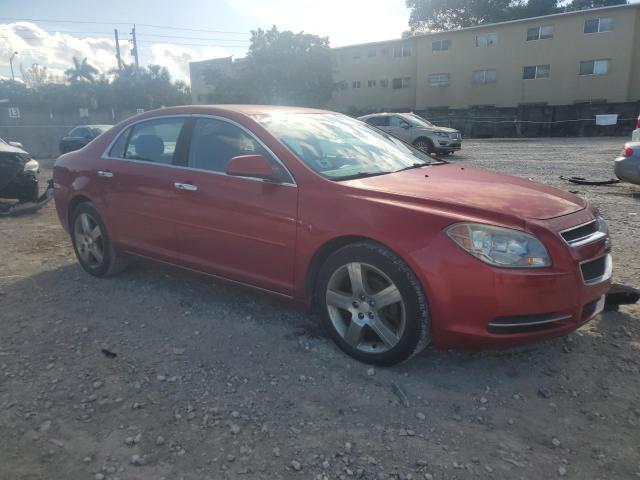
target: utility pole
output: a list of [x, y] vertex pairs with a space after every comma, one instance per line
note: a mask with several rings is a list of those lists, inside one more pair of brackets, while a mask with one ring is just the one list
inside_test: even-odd
[[136, 76], [139, 68], [139, 63], [138, 48], [136, 36], [136, 30], [135, 23], [131, 32], [133, 45], [133, 53], [135, 61], [136, 72]]
[[15, 81], [15, 79], [13, 67], [13, 60], [15, 57], [19, 52], [15, 51], [11, 54], [10, 59], [10, 67], [11, 71], [12, 81]]
[[122, 62], [121, 58], [119, 42], [118, 31], [117, 29], [114, 29], [115, 41], [116, 53], [118, 69], [120, 72], [122, 69]]

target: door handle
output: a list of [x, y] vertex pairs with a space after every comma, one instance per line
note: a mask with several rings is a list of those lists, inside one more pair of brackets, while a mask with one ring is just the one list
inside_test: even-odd
[[97, 172], [98, 176], [106, 178], [112, 178], [114, 175], [111, 171], [107, 170], [98, 170]]
[[174, 185], [176, 189], [190, 191], [197, 191], [198, 187], [194, 185], [186, 183], [182, 183], [176, 182]]

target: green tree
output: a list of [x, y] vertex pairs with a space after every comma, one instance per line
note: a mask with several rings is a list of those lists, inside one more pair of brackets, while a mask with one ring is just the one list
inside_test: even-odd
[[566, 10], [572, 11], [579, 10], [602, 7], [627, 4], [629, 2], [626, 0], [574, 0], [565, 6]]
[[85, 81], [92, 83], [95, 81], [95, 77], [99, 72], [96, 68], [89, 64], [86, 57], [81, 60], [77, 57], [73, 56], [73, 60], [74, 66], [64, 71], [67, 79], [70, 83], [79, 83]]
[[442, 0], [407, 0], [406, 5], [411, 10], [409, 22], [410, 30], [414, 34], [423, 32], [454, 29], [484, 24], [551, 14], [559, 11], [558, 0]]
[[211, 101], [221, 103], [251, 103], [308, 106], [324, 106], [330, 100], [334, 87], [332, 61], [329, 39], [302, 32], [280, 31], [275, 26], [265, 31], [261, 29], [252, 32], [251, 41], [247, 57], [234, 63], [233, 73], [209, 72], [204, 80], [216, 86]]

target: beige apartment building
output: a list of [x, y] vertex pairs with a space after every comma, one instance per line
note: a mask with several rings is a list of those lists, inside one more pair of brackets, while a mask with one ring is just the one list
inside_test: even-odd
[[566, 105], [588, 102], [640, 102], [640, 3], [559, 14], [421, 35], [408, 38], [335, 48], [335, 80], [340, 83], [331, 101], [330, 108], [341, 111], [421, 110], [438, 108], [511, 107], [526, 105]]

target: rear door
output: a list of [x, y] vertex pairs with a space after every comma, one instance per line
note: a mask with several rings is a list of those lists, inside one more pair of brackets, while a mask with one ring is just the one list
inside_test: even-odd
[[119, 137], [107, 154], [101, 159], [97, 177], [106, 210], [105, 215], [109, 229], [115, 241], [120, 247], [132, 252], [171, 262], [179, 262], [175, 223], [180, 221], [181, 214], [180, 195], [175, 186], [177, 171], [173, 163], [179, 163], [184, 128], [187, 117], [160, 117], [134, 124]]
[[[181, 216], [177, 233], [184, 263], [194, 268], [288, 295], [292, 294], [295, 247], [298, 190], [293, 180], [285, 169], [254, 135], [240, 125], [220, 117], [194, 117], [192, 136], [189, 143], [187, 166], [179, 171], [179, 182], [187, 186], [180, 194]], [[263, 154], [281, 171], [283, 182], [277, 183], [250, 178], [227, 176], [225, 170], [230, 159], [238, 155]]]

